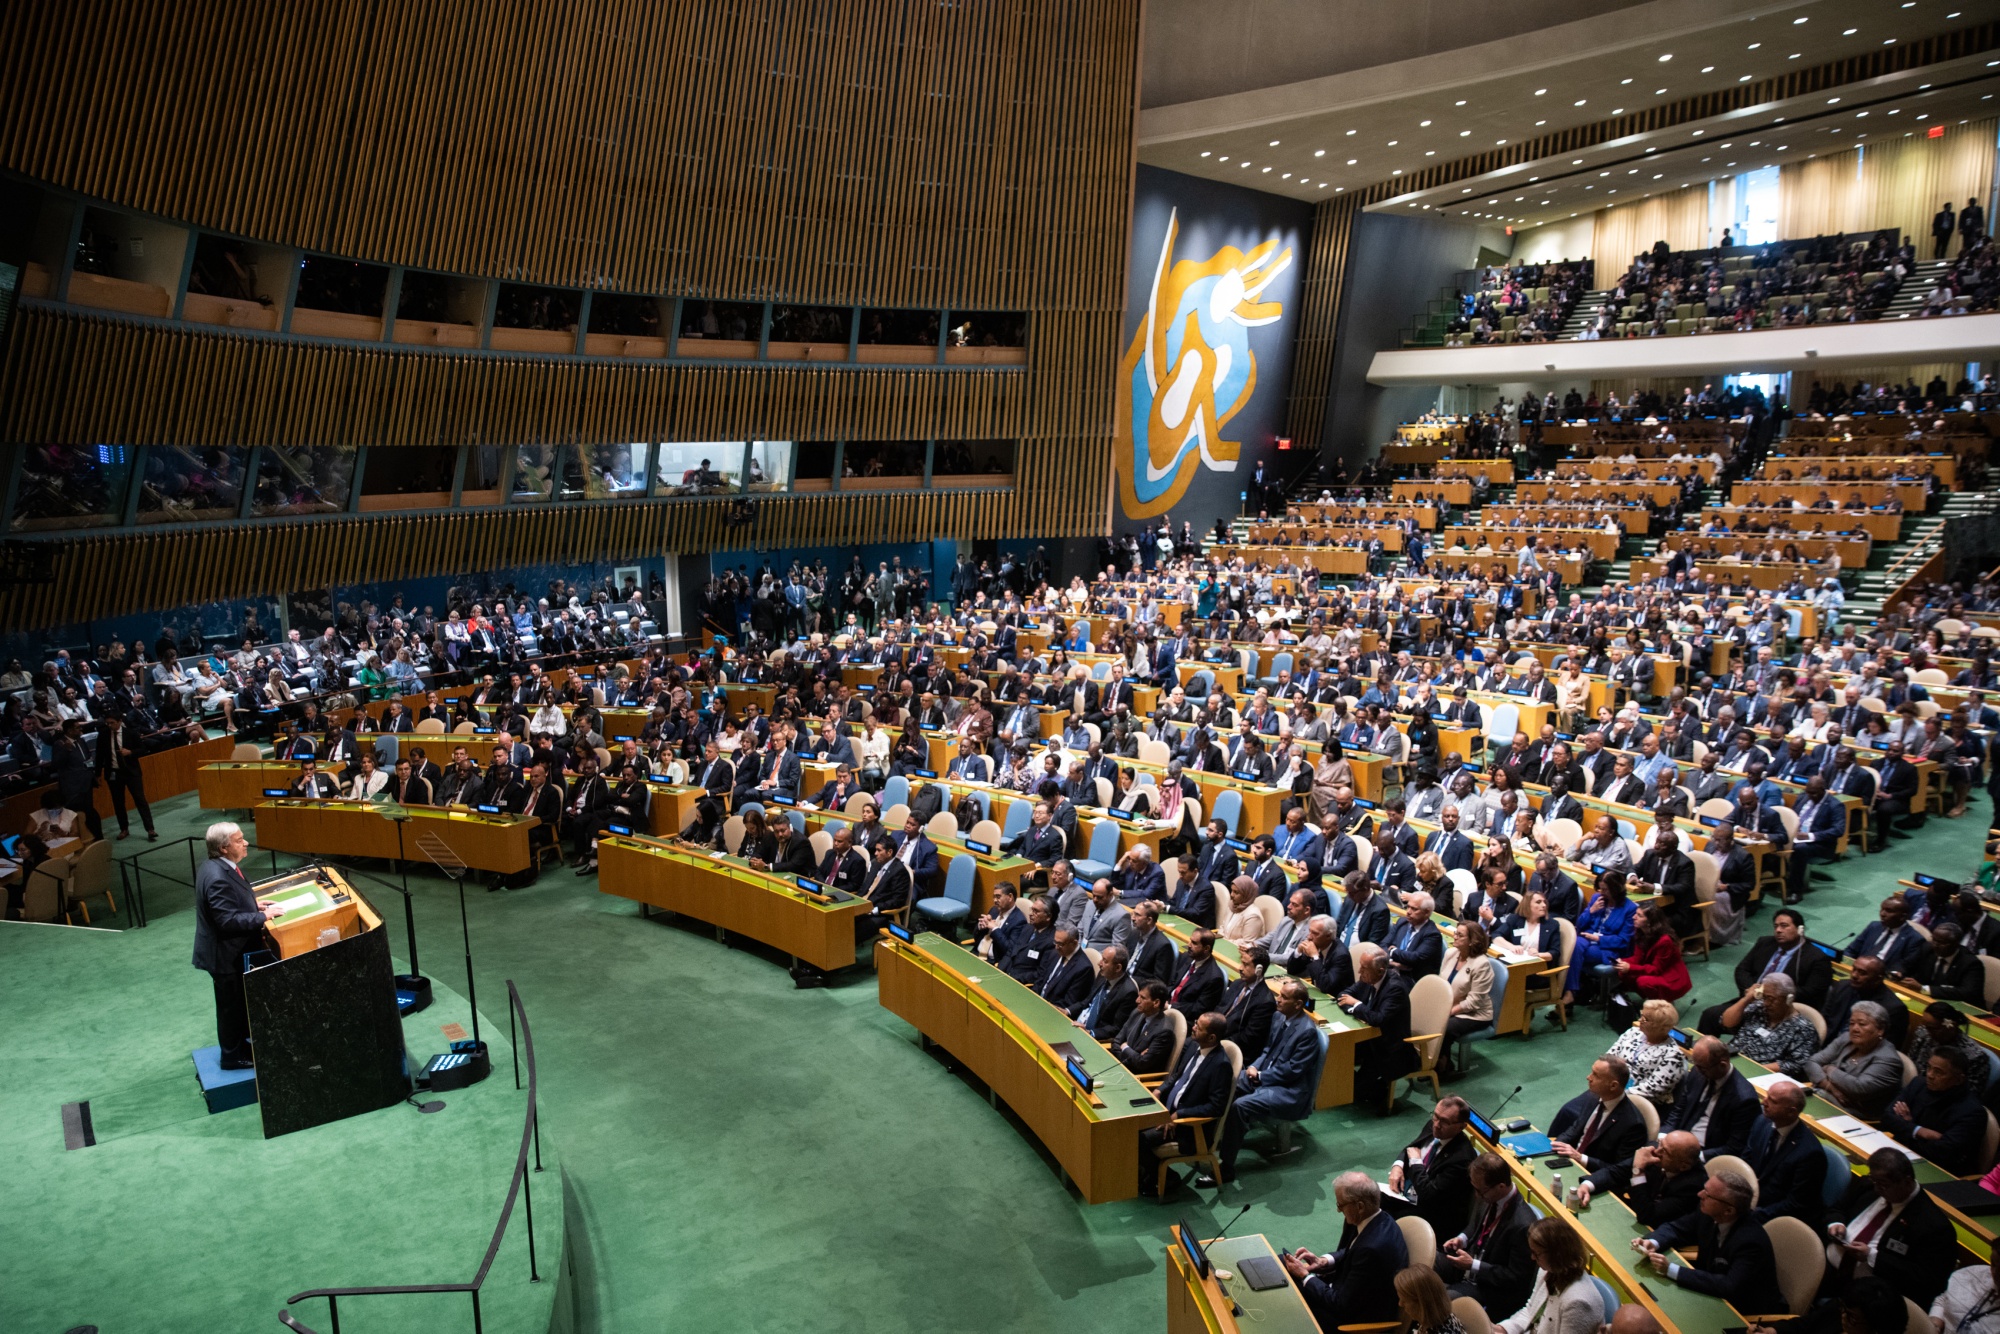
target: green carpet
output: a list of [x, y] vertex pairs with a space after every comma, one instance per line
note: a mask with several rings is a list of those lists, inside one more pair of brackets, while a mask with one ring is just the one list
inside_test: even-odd
[[[1350, 1108], [1316, 1114], [1283, 1164], [1266, 1163], [1255, 1135], [1223, 1200], [1184, 1190], [1168, 1202], [1082, 1206], [1033, 1137], [877, 1003], [872, 975], [860, 969], [826, 990], [794, 991], [777, 956], [722, 945], [701, 925], [640, 917], [636, 905], [596, 893], [594, 881], [553, 870], [526, 891], [467, 894], [482, 1011], [503, 1014], [504, 979], [514, 978], [535, 1021], [547, 1134], [560, 1143], [585, 1241], [580, 1328], [613, 1331], [798, 1330], [1160, 1331], [1164, 1323], [1164, 1230], [1178, 1215], [1211, 1227], [1252, 1206], [1235, 1230], [1324, 1251], [1339, 1232], [1328, 1186], [1335, 1172], [1356, 1166], [1379, 1174], [1422, 1122], [1416, 1101], [1386, 1119]], [[214, 1283], [214, 1255], [240, 1253], [200, 1163], [229, 1117], [175, 1124], [173, 1099], [151, 1087], [210, 1023], [205, 985], [184, 963], [191, 926], [185, 904], [158, 894], [151, 927], [126, 937], [92, 937], [159, 960], [160, 980], [64, 962], [47, 950], [11, 959], [1, 991], [14, 1017], [30, 1002], [49, 1018], [11, 1026], [0, 1046], [28, 1076], [0, 1097], [27, 1207], [7, 1210], [0, 1236], [10, 1255], [34, 1254], [33, 1281], [0, 1291], [0, 1328], [57, 1329], [104, 1308], [145, 1309], [137, 1283], [172, 1283], [185, 1292]], [[385, 1190], [379, 1175], [344, 1180], [339, 1164], [296, 1162], [286, 1139], [264, 1144], [251, 1127], [242, 1145], [270, 1190], [299, 1193], [344, 1236], [348, 1265], [287, 1264], [283, 1280], [229, 1280], [238, 1296], [215, 1310], [261, 1319], [290, 1288], [358, 1277], [394, 1282], [426, 1267], [387, 1236], [370, 1264], [352, 1248], [380, 1234], [361, 1190]], [[1979, 799], [1967, 819], [1931, 822], [1880, 856], [1850, 858], [1805, 903], [1813, 935], [1838, 941], [1867, 922], [1898, 876], [1919, 870], [1969, 877], [1978, 867], [1987, 806]], [[1486, 1109], [1523, 1083], [1508, 1112], [1548, 1119], [1611, 1035], [1589, 1014], [1567, 1034], [1549, 1029], [1478, 1046], [1473, 1074], [1452, 1088]], [[442, 880], [415, 876], [422, 962], [437, 983], [464, 989], [457, 901]], [[55, 1107], [81, 1090], [122, 1093], [117, 1115], [127, 1123], [168, 1122], [64, 1160]], [[1724, 1001], [1740, 945], [1693, 967], [1699, 1004]], [[491, 1224], [490, 1203], [435, 1195], [435, 1219], [475, 1233]], [[87, 1265], [71, 1252], [147, 1191], [144, 1213]], [[378, 1113], [383, 1131], [413, 1139], [445, 1128], [446, 1117]], [[164, 804], [163, 837], [196, 831], [210, 819], [186, 798]], [[477, 1093], [517, 1116], [510, 1081], [498, 1076]], [[106, 1283], [106, 1262], [136, 1247], [148, 1257]], [[370, 888], [389, 918], [401, 943], [395, 895]], [[157, 1320], [100, 1321], [107, 1328], [163, 1327]], [[357, 1317], [346, 1328], [364, 1333], [389, 1326]], [[538, 1329], [489, 1318], [489, 1330]]]

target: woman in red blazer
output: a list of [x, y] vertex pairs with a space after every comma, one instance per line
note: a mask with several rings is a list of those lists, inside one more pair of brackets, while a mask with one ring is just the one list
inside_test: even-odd
[[1643, 905], [1639, 910], [1631, 954], [1615, 962], [1621, 985], [1635, 989], [1645, 999], [1675, 1000], [1691, 991], [1691, 981], [1677, 940], [1668, 926], [1664, 908], [1657, 901]]

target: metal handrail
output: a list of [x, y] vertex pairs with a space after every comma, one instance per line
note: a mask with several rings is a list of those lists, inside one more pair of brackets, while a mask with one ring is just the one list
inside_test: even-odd
[[[532, 1150], [534, 1174], [543, 1171], [540, 1155], [536, 1065], [530, 1024], [513, 979], [506, 983], [509, 1000], [510, 1039], [514, 1049], [515, 1088], [521, 1088], [521, 1060], [525, 1054], [527, 1069], [527, 1103], [520, 1145], [506, 1195], [489, 1244], [473, 1277], [469, 1281], [443, 1284], [362, 1286], [314, 1289], [292, 1295], [278, 1315], [279, 1322], [299, 1334], [319, 1334], [293, 1316], [289, 1308], [301, 1302], [321, 1298], [328, 1300], [331, 1334], [339, 1334], [338, 1300], [343, 1297], [414, 1294], [467, 1293], [471, 1299], [474, 1334], [484, 1334], [480, 1295], [506, 1233], [517, 1196], [522, 1200], [526, 1222], [531, 1284], [539, 1281], [532, 1212], [530, 1154]], [[518, 1037], [513, 1033], [518, 1020]]]
[[[131, 929], [143, 928], [150, 923], [144, 892], [145, 877], [152, 875], [191, 890], [195, 888], [198, 871], [197, 844], [207, 853], [204, 838], [190, 836], [140, 850], [127, 857], [117, 859], [122, 888], [130, 904], [129, 917]], [[177, 877], [145, 865], [146, 858], [170, 851], [177, 847], [186, 847], [189, 869], [188, 880], [182, 881]]]

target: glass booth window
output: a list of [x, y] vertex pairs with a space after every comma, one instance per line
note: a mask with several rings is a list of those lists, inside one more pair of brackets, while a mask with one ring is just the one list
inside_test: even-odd
[[794, 448], [792, 442], [756, 441], [748, 443], [747, 489], [751, 491], [774, 492], [784, 491], [790, 483]]
[[514, 503], [536, 503], [552, 499], [561, 484], [561, 477], [566, 461], [563, 446], [540, 444], [525, 444], [517, 447], [511, 497]]
[[919, 485], [925, 470], [926, 442], [878, 442], [850, 441], [846, 443], [843, 459], [843, 482], [877, 479], [896, 479], [903, 485]]
[[745, 446], [743, 442], [695, 442], [691, 443], [663, 443], [656, 446], [656, 494], [682, 496], [722, 494], [741, 490]]
[[282, 445], [264, 447], [260, 455], [251, 512], [256, 518], [344, 512], [348, 506], [356, 453], [352, 448]]
[[24, 447], [11, 526], [26, 531], [111, 525], [121, 521], [136, 450], [132, 445], [43, 445]]
[[653, 446], [645, 442], [585, 446], [593, 497], [626, 497], [643, 495], [646, 489]]
[[249, 450], [239, 447], [194, 447], [154, 445], [146, 453], [138, 507], [139, 523], [236, 519], [241, 502]]

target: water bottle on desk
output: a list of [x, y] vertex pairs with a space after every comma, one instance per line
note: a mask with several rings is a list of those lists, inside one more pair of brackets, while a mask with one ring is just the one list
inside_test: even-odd
[[1561, 1203], [1565, 1200], [1563, 1176], [1559, 1170], [1551, 1174], [1551, 1189], [1556, 1200]]

